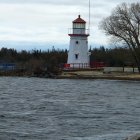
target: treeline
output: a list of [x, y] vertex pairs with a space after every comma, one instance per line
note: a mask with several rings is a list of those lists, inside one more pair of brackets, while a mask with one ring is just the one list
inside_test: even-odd
[[[57, 49], [57, 50], [53, 48], [52, 50], [43, 51], [39, 50], [35, 50], [29, 51], [23, 50], [19, 52], [14, 49], [11, 49], [4, 48], [0, 49], [0, 63], [12, 63], [16, 64], [17, 67], [27, 69], [25, 70], [32, 71], [38, 71], [41, 69], [46, 69], [49, 71], [57, 71], [58, 69], [59, 68], [63, 66], [63, 64], [67, 62], [67, 56], [68, 52], [65, 48], [65, 50], [61, 49]], [[121, 47], [113, 48], [106, 48], [102, 46], [99, 48], [94, 48], [89, 50], [91, 53], [90, 60], [91, 62], [95, 61], [99, 62], [103, 62], [108, 66], [123, 66], [129, 64], [136, 64], [133, 62], [135, 62], [133, 58], [129, 49]]]
[[31, 73], [42, 73], [42, 71], [49, 71], [55, 73], [57, 73], [59, 68], [62, 65], [60, 64], [66, 63], [67, 59], [67, 50], [58, 50], [60, 49], [55, 50], [54, 48], [51, 50], [43, 51], [39, 50], [35, 50], [29, 51], [23, 50], [18, 52], [17, 50], [13, 49], [2, 48], [0, 51], [0, 63], [14, 63], [16, 65], [16, 69], [17, 69], [30, 72]]
[[94, 49], [90, 50], [91, 54], [90, 59], [91, 62], [95, 61], [99, 62], [103, 62], [107, 65], [106, 66], [114, 67], [123, 66], [136, 65], [135, 62], [134, 58], [133, 58], [132, 54], [128, 48], [121, 47], [111, 48], [106, 48], [103, 46], [99, 47], [101, 48], [92, 48]]

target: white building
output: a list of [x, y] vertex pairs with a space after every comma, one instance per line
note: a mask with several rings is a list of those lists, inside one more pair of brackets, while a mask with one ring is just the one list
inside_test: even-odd
[[77, 19], [73, 21], [73, 28], [71, 29], [69, 34], [70, 38], [70, 43], [69, 48], [68, 59], [67, 64], [71, 65], [70, 66], [70, 68], [85, 68], [89, 67], [89, 60], [88, 43], [88, 38], [89, 34], [87, 29], [86, 28], [86, 21], [83, 20], [80, 16], [80, 14]]

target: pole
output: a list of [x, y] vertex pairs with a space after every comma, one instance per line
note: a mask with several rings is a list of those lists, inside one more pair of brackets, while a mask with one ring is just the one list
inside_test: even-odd
[[89, 1], [89, 25], [88, 30], [89, 28], [89, 35], [90, 33], [90, 17], [91, 13], [90, 8], [91, 5], [90, 0]]

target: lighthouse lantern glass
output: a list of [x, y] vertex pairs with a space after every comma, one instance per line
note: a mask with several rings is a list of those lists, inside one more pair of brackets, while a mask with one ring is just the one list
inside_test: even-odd
[[73, 26], [73, 28], [80, 29], [85, 29], [85, 24], [83, 23], [74, 23]]
[[84, 23], [73, 23], [73, 34], [85, 34], [85, 30], [86, 24]]

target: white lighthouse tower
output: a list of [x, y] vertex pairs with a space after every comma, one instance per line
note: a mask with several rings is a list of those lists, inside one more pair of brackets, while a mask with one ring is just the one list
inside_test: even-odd
[[78, 18], [73, 21], [73, 28], [71, 29], [69, 34], [70, 38], [70, 42], [68, 55], [68, 59], [67, 64], [69, 64], [70, 68], [88, 68], [89, 66], [89, 59], [88, 44], [88, 40], [89, 32], [86, 28], [86, 21], [81, 18], [79, 14]]

